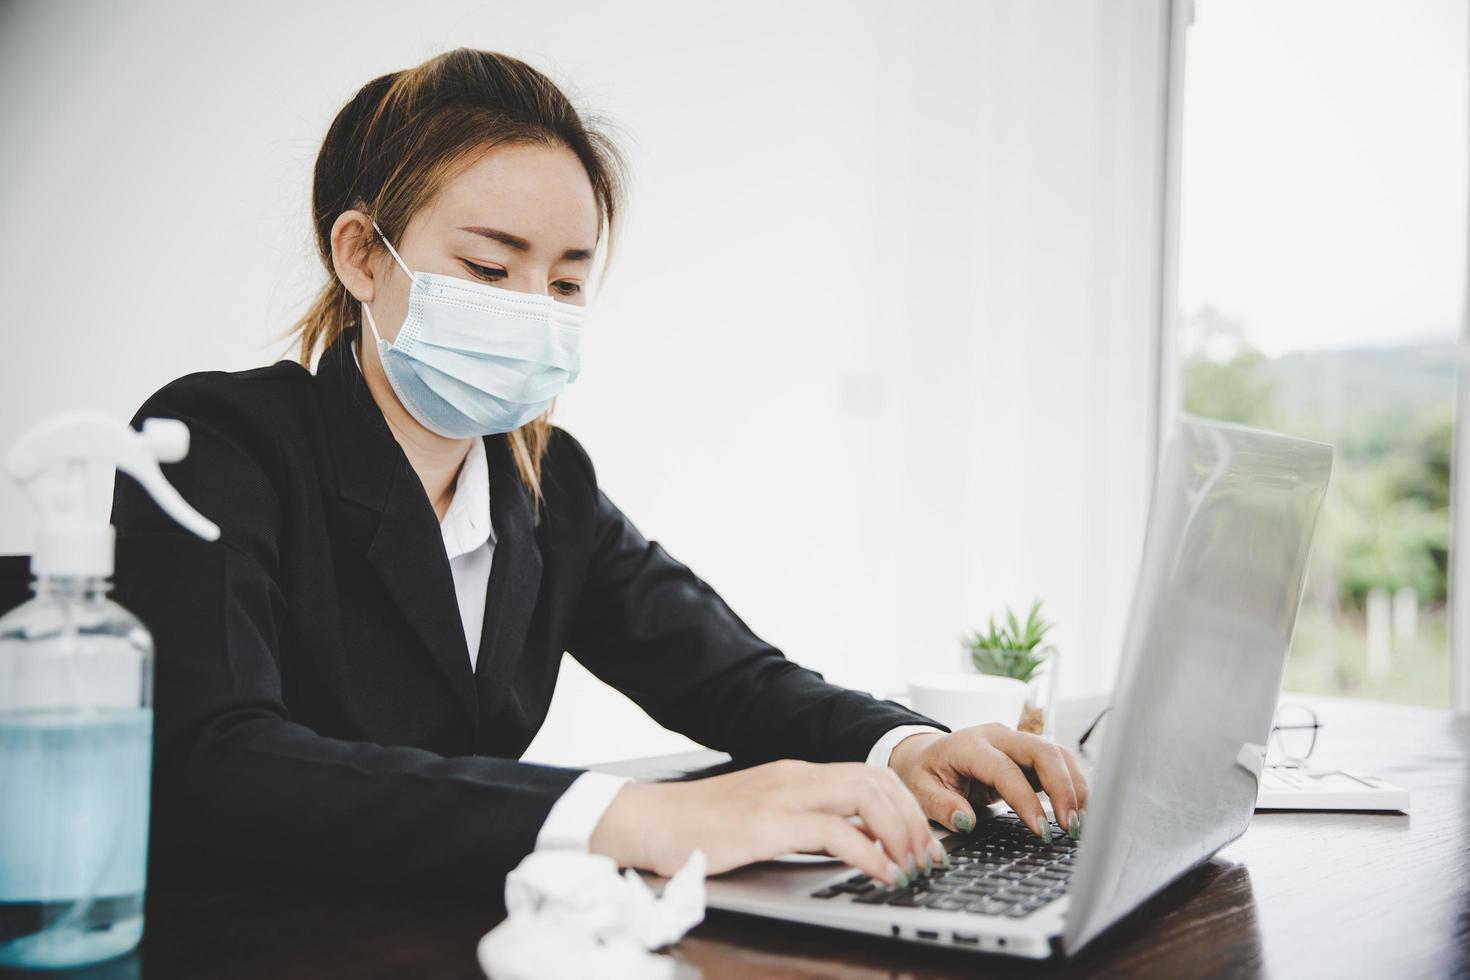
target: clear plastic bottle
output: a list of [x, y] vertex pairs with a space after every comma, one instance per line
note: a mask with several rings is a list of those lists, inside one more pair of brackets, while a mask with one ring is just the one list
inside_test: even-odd
[[106, 597], [107, 582], [96, 578], [39, 579], [36, 598], [0, 619], [0, 794], [0, 964], [16, 966], [66, 966], [96, 961], [129, 952], [142, 936], [152, 739], [152, 641], [138, 619]]
[[187, 429], [172, 420], [148, 420], [143, 434], [95, 413], [68, 413], [24, 435], [7, 460], [11, 475], [31, 489], [43, 515], [38, 547], [32, 559], [35, 597], [0, 619], [0, 967], [68, 967], [123, 955], [136, 947], [143, 933], [152, 755], [153, 643], [141, 621], [107, 597], [112, 566], [112, 528], [87, 522], [79, 465], [101, 459], [134, 474], [168, 512], [206, 538], [218, 537], [218, 529], [188, 507], [162, 478], [156, 459], [181, 459], [187, 448]]

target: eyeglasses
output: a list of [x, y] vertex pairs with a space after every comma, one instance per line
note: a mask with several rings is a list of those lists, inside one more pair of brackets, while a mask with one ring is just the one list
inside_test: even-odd
[[[1313, 709], [1303, 704], [1285, 703], [1277, 706], [1267, 743], [1268, 760], [1275, 748], [1275, 761], [1270, 764], [1285, 768], [1303, 767], [1314, 750], [1318, 732], [1323, 726]], [[1086, 754], [1086, 746], [1111, 706], [1104, 708], [1080, 736], [1077, 743], [1078, 751]]]
[[1279, 753], [1276, 765], [1293, 768], [1304, 766], [1314, 750], [1319, 730], [1323, 727], [1314, 711], [1304, 704], [1289, 703], [1277, 706], [1268, 742], [1268, 757], [1273, 741]]

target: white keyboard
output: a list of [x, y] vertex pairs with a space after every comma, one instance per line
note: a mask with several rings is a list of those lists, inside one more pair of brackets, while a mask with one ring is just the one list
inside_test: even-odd
[[1384, 780], [1341, 769], [1319, 770], [1268, 766], [1263, 771], [1255, 810], [1309, 810], [1394, 811], [1409, 812], [1410, 796], [1408, 791]]

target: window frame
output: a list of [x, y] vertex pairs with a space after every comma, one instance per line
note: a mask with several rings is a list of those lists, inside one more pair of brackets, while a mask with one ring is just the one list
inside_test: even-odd
[[[1156, 422], [1153, 440], [1152, 465], [1156, 474], [1161, 445], [1183, 405], [1179, 340], [1178, 277], [1179, 269], [1183, 104], [1188, 30], [1194, 21], [1194, 0], [1164, 0], [1165, 86], [1161, 94], [1160, 123], [1162, 165], [1160, 249], [1156, 266], [1156, 349], [1159, 357], [1155, 370], [1154, 401]], [[1470, 478], [1465, 471], [1470, 464], [1470, 341], [1470, 248], [1468, 252], [1460, 328], [1451, 470], [1450, 553], [1447, 589], [1450, 636], [1449, 704], [1452, 712], [1470, 712], [1470, 519]], [[1470, 243], [1470, 213], [1466, 214], [1466, 237]]]

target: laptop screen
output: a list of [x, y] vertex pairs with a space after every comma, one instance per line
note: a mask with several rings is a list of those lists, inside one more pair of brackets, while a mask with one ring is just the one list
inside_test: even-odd
[[1070, 899], [1065, 946], [1072, 953], [1135, 907], [1243, 832], [1254, 809], [1264, 752], [1303, 588], [1311, 541], [1333, 460], [1330, 446], [1253, 429], [1183, 417], [1162, 453], [1106, 740], [1093, 783], [1087, 830]]

